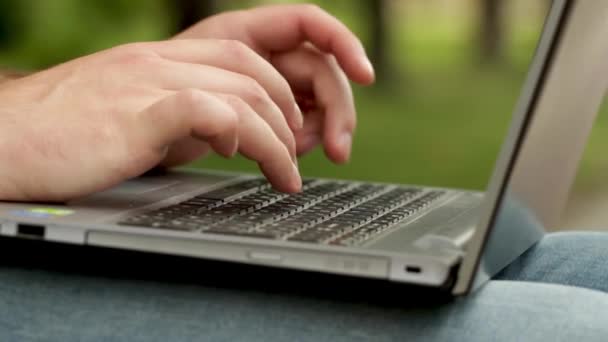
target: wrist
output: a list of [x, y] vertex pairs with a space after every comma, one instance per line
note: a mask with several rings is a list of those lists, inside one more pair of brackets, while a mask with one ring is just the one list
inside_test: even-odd
[[[0, 171], [0, 201], [20, 200], [24, 197], [19, 195], [19, 187], [16, 181], [15, 177], [16, 175], [10, 173], [9, 169], [3, 168]], [[10, 162], [7, 157], [5, 153], [7, 151], [0, 150], [2, 154], [1, 158], [0, 158], [3, 164], [9, 164], [4, 162]]]
[[8, 109], [12, 106], [8, 102], [6, 96], [7, 91], [10, 86], [9, 82], [26, 76], [25, 74], [11, 71], [6, 71], [0, 68], [0, 201], [21, 200], [24, 196], [20, 195], [20, 186], [17, 181], [20, 175], [14, 171], [20, 168], [16, 164], [19, 153], [15, 147], [20, 144], [15, 144], [11, 132], [14, 114]]

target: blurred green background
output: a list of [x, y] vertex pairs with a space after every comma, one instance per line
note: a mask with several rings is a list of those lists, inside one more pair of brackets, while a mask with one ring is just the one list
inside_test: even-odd
[[[483, 189], [487, 182], [535, 48], [550, 2], [546, 0], [346, 0], [339, 1], [313, 1], [341, 19], [362, 38], [379, 71], [378, 85], [365, 88], [355, 86], [359, 123], [352, 160], [347, 166], [333, 166], [319, 150], [301, 159], [303, 175], [347, 178]], [[0, 0], [0, 66], [35, 70], [53, 65], [74, 57], [130, 41], [164, 39], [200, 18], [223, 10], [244, 8], [277, 1], [227, 0], [86, 0]], [[576, 205], [607, 191], [603, 179], [608, 166], [603, 151], [608, 142], [608, 111], [605, 107], [599, 117], [582, 163], [575, 189]], [[202, 167], [253, 171], [257, 168], [249, 161], [239, 158], [232, 160], [211, 157], [195, 163]]]

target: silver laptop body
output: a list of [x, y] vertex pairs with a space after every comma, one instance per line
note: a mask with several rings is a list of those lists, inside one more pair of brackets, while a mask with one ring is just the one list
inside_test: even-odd
[[146, 175], [126, 182], [112, 189], [61, 205], [50, 204], [0, 203], [0, 235], [4, 236], [177, 255], [380, 279], [438, 288], [460, 295], [468, 293], [502, 269], [540, 239], [546, 226], [553, 225], [563, 207], [589, 132], [608, 84], [608, 1], [554, 1], [493, 176], [485, 193], [464, 190], [320, 179], [306, 179], [303, 195], [289, 196], [274, 191], [257, 175], [193, 170], [178, 170]]

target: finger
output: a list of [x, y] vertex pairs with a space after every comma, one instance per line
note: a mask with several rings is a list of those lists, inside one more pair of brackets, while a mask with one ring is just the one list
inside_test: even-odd
[[[177, 141], [170, 146], [166, 156], [160, 164], [161, 165], [168, 168], [190, 163], [206, 155], [211, 150], [209, 143], [192, 137], [186, 137]], [[222, 154], [223, 156], [230, 157], [230, 155]]]
[[308, 153], [317, 146], [322, 143], [322, 137], [324, 113], [319, 110], [313, 110], [306, 113], [304, 127], [296, 133], [295, 137], [298, 157]]
[[356, 116], [352, 92], [346, 77], [333, 56], [319, 52], [314, 48], [304, 46], [294, 52], [278, 55], [273, 59], [273, 63], [292, 83], [295, 89], [311, 89], [318, 106], [324, 113], [323, 124], [323, 140], [326, 153], [331, 160], [340, 163], [346, 162], [350, 157], [353, 136], [356, 123]]
[[187, 89], [166, 97], [150, 106], [137, 116], [137, 125], [141, 130], [145, 142], [153, 148], [161, 152], [165, 151], [169, 145], [186, 137], [192, 136], [209, 141], [212, 147], [219, 153], [233, 156], [238, 146], [238, 117], [233, 108], [213, 95], [199, 90]]
[[301, 129], [303, 122], [302, 114], [295, 104], [295, 100], [288, 83], [283, 77], [271, 64], [242, 42], [234, 40], [170, 40], [151, 44], [151, 49], [162, 57], [170, 60], [187, 63], [208, 65], [249, 76], [257, 81], [267, 92], [270, 97], [279, 107], [293, 130]]
[[371, 84], [374, 80], [374, 70], [359, 39], [342, 23], [316, 5], [306, 4], [297, 4], [293, 5], [286, 5], [262, 7], [245, 12], [240, 23], [245, 26], [246, 36], [251, 40], [251, 44], [260, 50], [280, 52], [296, 48], [304, 42], [309, 41], [319, 49], [335, 56], [339, 64], [351, 80], [363, 84]]
[[291, 158], [289, 152], [281, 142], [267, 122], [260, 118], [251, 108], [247, 103], [237, 96], [225, 95], [221, 97], [232, 107], [239, 117], [238, 133], [239, 145], [239, 152], [248, 158], [257, 161], [262, 171], [274, 187], [281, 191], [293, 193], [301, 190], [301, 178], [297, 166]]
[[168, 89], [177, 90], [185, 88], [195, 88], [211, 92], [236, 95], [246, 101], [254, 111], [268, 123], [286, 147], [294, 160], [296, 156], [296, 145], [294, 135], [280, 110], [262, 86], [249, 77], [229, 71], [210, 66], [177, 62], [165, 60], [157, 67], [156, 72], [150, 76], [159, 86]]

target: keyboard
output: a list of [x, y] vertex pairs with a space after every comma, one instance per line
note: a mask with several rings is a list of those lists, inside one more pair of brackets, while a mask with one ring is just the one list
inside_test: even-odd
[[273, 190], [267, 181], [261, 177], [242, 181], [196, 196], [178, 203], [132, 215], [119, 222], [120, 225], [210, 234], [231, 235], [249, 237], [346, 246], [360, 245], [381, 234], [391, 231], [401, 222], [419, 214], [433, 203], [445, 195], [444, 191], [399, 186], [310, 179], [304, 179], [302, 192], [290, 195]]

